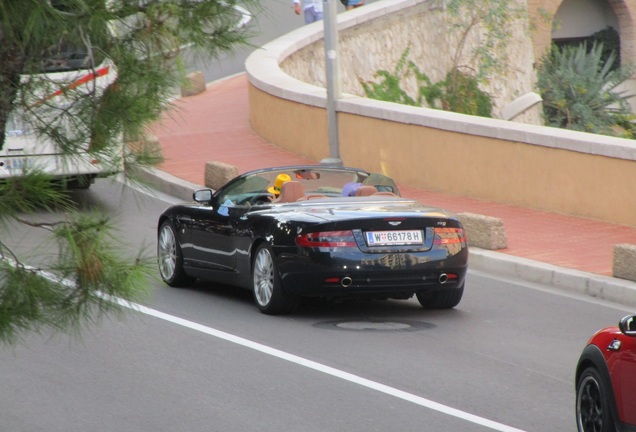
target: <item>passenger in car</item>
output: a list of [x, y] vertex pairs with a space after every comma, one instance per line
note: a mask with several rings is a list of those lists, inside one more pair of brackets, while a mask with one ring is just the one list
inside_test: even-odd
[[347, 197], [351, 196], [355, 196], [356, 191], [363, 185], [361, 183], [353, 182], [349, 182], [344, 185], [342, 191], [342, 196]]
[[291, 177], [287, 174], [282, 173], [278, 175], [275, 180], [274, 185], [271, 186], [266, 190], [273, 195], [274, 195], [274, 198], [278, 198], [281, 192], [282, 187], [284, 183], [291, 181]]

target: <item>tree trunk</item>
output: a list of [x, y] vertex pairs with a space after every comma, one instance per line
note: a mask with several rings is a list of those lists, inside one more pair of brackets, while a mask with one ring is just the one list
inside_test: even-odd
[[4, 147], [7, 125], [11, 111], [20, 86], [20, 77], [24, 69], [25, 61], [25, 57], [19, 48], [10, 45], [10, 41], [5, 38], [0, 34], [0, 65], [0, 151]]

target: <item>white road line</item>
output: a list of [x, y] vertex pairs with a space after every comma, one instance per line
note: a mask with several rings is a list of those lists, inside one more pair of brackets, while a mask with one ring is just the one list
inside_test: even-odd
[[215, 329], [152, 309], [138, 304], [131, 303], [115, 298], [110, 298], [114, 302], [144, 314], [151, 316], [224, 340], [265, 354], [339, 378], [418, 405], [445, 414], [500, 432], [525, 432], [522, 430], [509, 426], [453, 408], [407, 392], [336, 369], [310, 360]]

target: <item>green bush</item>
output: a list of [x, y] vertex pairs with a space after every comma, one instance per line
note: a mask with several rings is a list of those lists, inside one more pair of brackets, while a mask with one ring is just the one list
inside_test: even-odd
[[617, 54], [613, 51], [605, 61], [603, 57], [603, 44], [595, 44], [588, 50], [587, 43], [575, 47], [565, 47], [561, 49], [554, 46], [542, 60], [538, 69], [538, 89], [543, 99], [545, 121], [546, 125], [594, 133], [610, 135], [619, 135], [617, 128], [620, 119], [633, 117], [627, 100], [629, 96], [617, 91], [617, 87], [631, 76], [634, 69], [623, 67], [613, 69]]
[[[456, 69], [451, 70], [443, 81], [432, 83], [428, 76], [424, 73], [411, 61], [406, 62], [410, 48], [406, 48], [393, 71], [380, 70], [375, 73], [375, 77], [381, 79], [377, 82], [359, 80], [368, 98], [414, 106], [422, 106], [424, 99], [430, 108], [439, 108], [449, 111], [485, 117], [492, 117], [492, 100], [490, 96], [479, 88], [477, 79]], [[415, 77], [418, 87], [418, 94], [416, 99], [408, 95], [399, 84], [411, 74]]]
[[404, 70], [410, 49], [408, 47], [403, 53], [400, 59], [392, 72], [381, 70], [377, 71], [374, 76], [381, 79], [379, 82], [367, 81], [359, 80], [367, 97], [373, 99], [403, 104], [413, 106], [421, 106], [421, 99], [417, 101], [411, 97], [401, 88], [400, 83], [402, 79], [408, 75], [410, 69]]
[[464, 73], [457, 69], [448, 73], [444, 82], [444, 92], [440, 98], [444, 109], [454, 112], [485, 117], [492, 117], [492, 109], [493, 105], [491, 97], [485, 92], [479, 89], [477, 79]]
[[616, 69], [621, 66], [620, 51], [620, 34], [613, 28], [609, 26], [605, 29], [597, 32], [587, 37], [556, 41], [554, 43], [561, 51], [566, 47], [571, 47], [575, 48], [585, 42], [589, 53], [594, 45], [602, 44], [603, 48], [601, 57], [604, 64], [614, 52], [615, 60], [612, 65], [612, 70]]

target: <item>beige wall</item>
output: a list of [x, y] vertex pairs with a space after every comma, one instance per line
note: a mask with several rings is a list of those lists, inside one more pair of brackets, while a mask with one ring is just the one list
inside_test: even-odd
[[312, 106], [289, 101], [285, 99], [270, 96], [250, 85], [249, 89], [250, 111], [250, 120], [252, 128], [261, 136], [268, 141], [288, 150], [314, 160], [321, 160], [329, 156], [327, 119], [326, 110]]
[[[340, 155], [344, 164], [384, 173], [403, 183], [431, 190], [573, 215], [593, 218], [636, 227], [636, 146], [635, 141], [494, 119], [487, 119], [425, 108], [413, 107], [372, 100], [345, 93], [337, 103]], [[303, 82], [283, 72], [279, 65], [294, 52], [319, 39], [322, 28], [319, 24], [306, 26], [253, 53], [245, 64], [250, 84], [250, 120], [255, 131], [274, 144], [317, 161], [329, 156], [328, 130], [326, 111], [326, 93], [324, 88]], [[340, 16], [362, 25], [365, 13], [381, 15], [382, 1]], [[391, 0], [392, 7], [411, 6], [419, 0]]]
[[[359, 167], [391, 176], [398, 182], [430, 190], [523, 206], [560, 213], [593, 218], [636, 227], [636, 161], [531, 144], [512, 140], [481, 136], [348, 113], [340, 113], [338, 117], [340, 155], [345, 165]], [[325, 110], [314, 107], [286, 101], [250, 86], [251, 125], [266, 139], [284, 148], [315, 160], [321, 160], [329, 155]], [[292, 128], [289, 124], [304, 124], [303, 128]]]
[[[572, 214], [619, 221], [636, 225], [636, 196], [628, 185], [636, 185], [636, 163], [629, 161], [479, 136], [344, 114], [340, 118], [341, 157], [349, 164], [385, 173], [405, 183], [432, 190]], [[365, 151], [358, 151], [363, 146]]]

